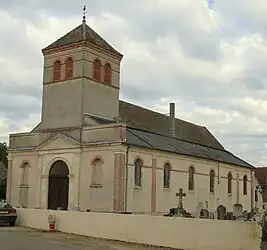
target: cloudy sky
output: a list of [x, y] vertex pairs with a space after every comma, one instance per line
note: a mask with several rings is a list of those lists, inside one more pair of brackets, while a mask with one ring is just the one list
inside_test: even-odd
[[267, 0], [216, 0], [213, 8], [217, 12], [211, 13], [206, 0], [63, 0], [54, 1], [50, 0], [10, 0], [0, 2], [0, 136], [0, 141], [7, 141], [9, 133], [31, 130], [40, 120], [43, 57], [40, 50], [81, 23], [83, 3], [87, 5], [87, 23], [123, 54], [121, 86], [121, 99], [129, 101], [168, 114], [168, 103], [172, 101], [176, 102], [176, 114], [179, 118], [207, 126], [226, 148], [249, 162], [259, 166], [267, 164], [267, 17]]

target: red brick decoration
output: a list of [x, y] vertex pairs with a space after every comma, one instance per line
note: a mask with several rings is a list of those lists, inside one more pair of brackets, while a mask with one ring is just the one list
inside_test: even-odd
[[109, 84], [111, 84], [111, 78], [112, 70], [110, 64], [106, 63], [104, 67], [104, 83]]
[[53, 66], [53, 81], [60, 81], [61, 79], [61, 63], [58, 59], [57, 62], [56, 60]]
[[124, 205], [125, 205], [124, 201], [125, 181], [125, 154], [121, 153], [115, 153], [114, 168], [114, 198], [113, 211], [116, 212], [124, 212]]
[[93, 79], [100, 82], [101, 80], [101, 66], [102, 68], [101, 63], [98, 59], [95, 59], [93, 66]]
[[156, 159], [154, 158], [152, 158], [152, 185], [151, 202], [151, 213], [155, 213], [156, 211], [156, 170], [157, 172], [156, 167]]
[[70, 57], [66, 60], [65, 65], [65, 79], [68, 80], [73, 78], [73, 59]]

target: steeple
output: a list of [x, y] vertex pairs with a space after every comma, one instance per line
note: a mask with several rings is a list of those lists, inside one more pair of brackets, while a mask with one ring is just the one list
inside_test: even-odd
[[42, 50], [44, 57], [43, 95], [41, 130], [58, 129], [66, 129], [81, 128], [84, 123], [85, 115], [89, 114], [114, 119], [119, 116], [120, 69], [120, 64], [123, 56], [117, 51], [106, 41], [86, 24], [86, 6], [84, 6], [81, 24], [53, 43]]
[[87, 25], [86, 20], [86, 6], [84, 6], [83, 9], [83, 17], [82, 24], [78, 26], [48, 46], [46, 47], [42, 50], [43, 54], [48, 54], [52, 52], [56, 49], [60, 47], [66, 46], [79, 43], [84, 41], [90, 44], [92, 44], [98, 47], [99, 47], [107, 52], [112, 54], [121, 59], [122, 59], [123, 55], [120, 53], [114, 48], [105, 40], [97, 33], [91, 28]]

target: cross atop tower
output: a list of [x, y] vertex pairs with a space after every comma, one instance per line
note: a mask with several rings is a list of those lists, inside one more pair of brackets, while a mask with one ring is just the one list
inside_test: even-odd
[[83, 23], [87, 22], [86, 21], [86, 13], [87, 13], [86, 9], [86, 5], [84, 5], [83, 10]]

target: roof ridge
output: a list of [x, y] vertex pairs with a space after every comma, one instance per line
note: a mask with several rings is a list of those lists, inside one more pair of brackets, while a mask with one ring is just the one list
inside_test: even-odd
[[[139, 105], [124, 101], [120, 100], [120, 102], [125, 103], [127, 105], [131, 105], [149, 112], [162, 116], [165, 118], [168, 118], [171, 117], [163, 113], [156, 111], [154, 111], [148, 108], [140, 106]], [[175, 117], [175, 120], [181, 121], [201, 128], [205, 128], [207, 127], [194, 123], [178, 118]]]

